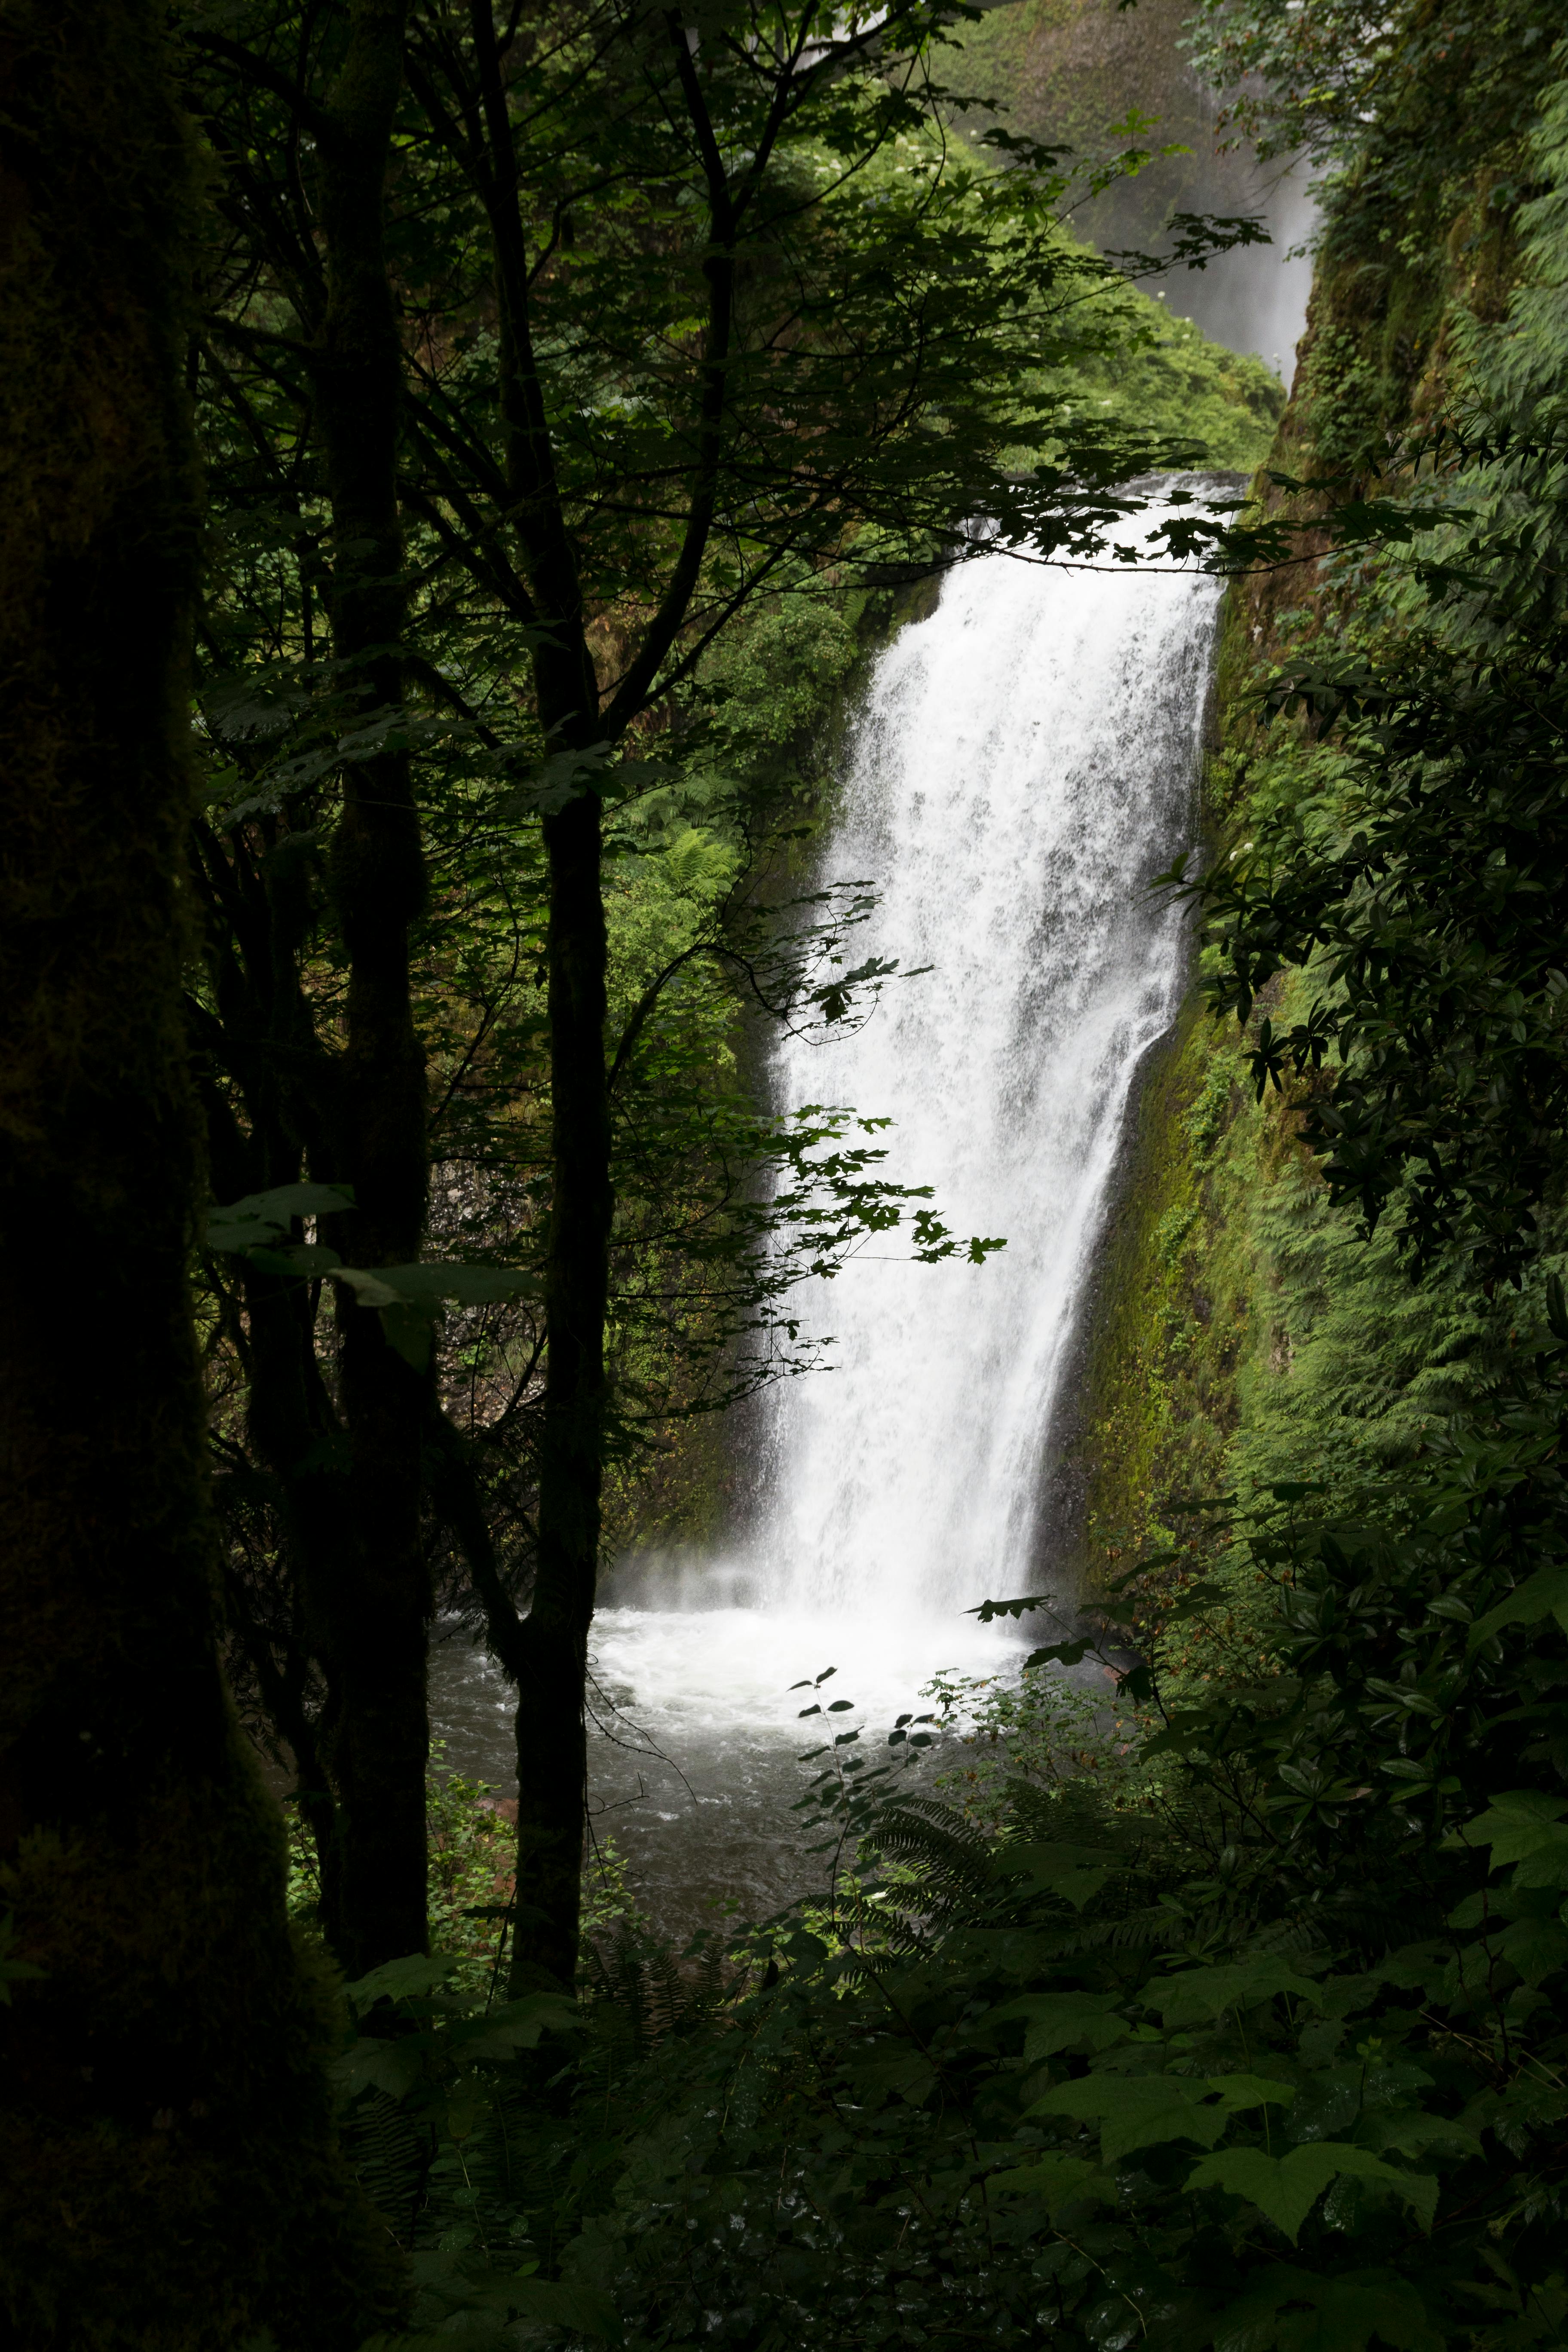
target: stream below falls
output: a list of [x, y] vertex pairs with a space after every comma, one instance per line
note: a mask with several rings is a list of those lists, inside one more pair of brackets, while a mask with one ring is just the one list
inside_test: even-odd
[[[1075, 1344], [1140, 1062], [1175, 1017], [1186, 967], [1182, 915], [1145, 886], [1189, 844], [1219, 583], [1193, 572], [1050, 568], [990, 551], [952, 572], [930, 618], [904, 627], [871, 668], [821, 879], [871, 878], [881, 898], [855, 950], [928, 971], [890, 985], [865, 1026], [824, 1045], [787, 1039], [773, 1062], [775, 1108], [836, 1102], [890, 1120], [887, 1170], [900, 1182], [928, 1185], [952, 1232], [1007, 1237], [984, 1265], [911, 1263], [895, 1235], [879, 1236], [836, 1277], [792, 1295], [805, 1331], [833, 1336], [827, 1369], [780, 1382], [747, 1411], [754, 1486], [745, 1532], [710, 1558], [629, 1563], [611, 1579], [595, 1629], [592, 1799], [597, 1832], [616, 1841], [639, 1906], [662, 1931], [683, 1937], [725, 1902], [757, 1918], [822, 1883], [790, 1808], [810, 1778], [798, 1683], [836, 1668], [829, 1689], [853, 1704], [834, 1721], [879, 1738], [936, 1673], [1004, 1674], [1020, 1656], [1016, 1625], [984, 1628], [963, 1613], [985, 1597], [1060, 1589], [1053, 1472], [1073, 1399]], [[432, 1659], [432, 1718], [450, 1767], [510, 1790], [512, 1692], [487, 1656], [452, 1628]]]

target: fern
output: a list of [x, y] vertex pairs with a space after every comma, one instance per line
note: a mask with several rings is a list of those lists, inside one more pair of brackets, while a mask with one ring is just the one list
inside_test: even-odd
[[401, 2244], [412, 2247], [435, 2149], [434, 2133], [429, 2126], [414, 2119], [404, 2104], [384, 2091], [374, 2089], [361, 2096], [348, 2113], [342, 2130], [343, 2144], [361, 2186]]

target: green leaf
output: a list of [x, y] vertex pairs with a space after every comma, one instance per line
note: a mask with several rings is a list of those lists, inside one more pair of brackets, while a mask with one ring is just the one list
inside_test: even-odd
[[912, 2105], [921, 2105], [941, 2079], [928, 2057], [919, 2050], [900, 2045], [891, 2050], [876, 2051], [869, 2058], [854, 2063], [847, 2071], [858, 2095], [885, 2097], [895, 2095]]
[[549, 2282], [534, 2276], [535, 2263], [523, 2261], [510, 2276], [477, 2256], [456, 2250], [416, 2252], [407, 2262], [424, 2305], [444, 2307], [444, 2315], [435, 2330], [383, 2339], [386, 2352], [440, 2352], [445, 2346], [515, 2344], [517, 2318], [546, 2328], [554, 2339], [565, 2335], [589, 2336], [612, 2344], [621, 2341], [622, 2325], [613, 2302], [598, 2289], [574, 2281]]
[[1102, 2157], [1107, 2164], [1137, 2148], [1186, 2137], [1209, 2147], [1222, 2136], [1228, 2119], [1223, 2106], [1204, 2104], [1209, 2097], [1208, 2084], [1201, 2080], [1163, 2074], [1132, 2077], [1093, 2074], [1052, 2087], [1026, 2111], [1028, 2116], [1055, 2115], [1100, 2123]]
[[1568, 1569], [1540, 1570], [1514, 1590], [1504, 1601], [1472, 1624], [1468, 1640], [1468, 1648], [1472, 1650], [1503, 1626], [1517, 1623], [1534, 1623], [1549, 1614], [1568, 1633]]
[[329, 1270], [331, 1278], [352, 1289], [360, 1307], [379, 1310], [388, 1343], [417, 1370], [425, 1370], [433, 1349], [435, 1325], [445, 1301], [465, 1306], [488, 1304], [538, 1291], [537, 1276], [521, 1269], [448, 1262], [431, 1262], [370, 1268], [336, 1265]]
[[1256, 2205], [1293, 2242], [1317, 2199], [1334, 2179], [1343, 2174], [1384, 2182], [1416, 2212], [1424, 2229], [1430, 2231], [1439, 2190], [1436, 2176], [1406, 2173], [1384, 2163], [1363, 2148], [1350, 2144], [1323, 2141], [1298, 2147], [1278, 2159], [1258, 2149], [1226, 2149], [1205, 2158], [1186, 2179], [1188, 2192], [1216, 2186]]
[[1389, 2149], [1413, 2158], [1433, 2148], [1458, 2158], [1482, 2155], [1482, 2144], [1475, 2134], [1455, 2120], [1408, 2109], [1390, 2116], [1373, 2112], [1363, 2116], [1361, 2128], [1379, 2152]]
[[440, 1987], [461, 1964], [456, 1955], [411, 1955], [381, 1965], [362, 1978], [345, 1985], [344, 1993], [356, 2012], [361, 2014], [383, 1999], [395, 2000], [425, 1996]]
[[331, 1278], [353, 1291], [358, 1306], [368, 1308], [382, 1308], [409, 1304], [404, 1295], [388, 1278], [391, 1270], [367, 1269], [341, 1265], [332, 1271]]
[[359, 1304], [365, 1307], [416, 1307], [432, 1316], [445, 1301], [465, 1306], [489, 1304], [538, 1292], [538, 1276], [522, 1269], [435, 1261], [367, 1268], [342, 1265], [332, 1268], [332, 1278], [352, 1288]]
[[570, 2032], [581, 2029], [584, 2018], [576, 2004], [563, 1996], [547, 1992], [537, 1992], [503, 2005], [481, 2021], [484, 2031], [461, 2044], [466, 2060], [507, 2059], [519, 2050], [535, 2048], [542, 2032]]
[[1247, 2074], [1208, 2077], [1208, 2088], [1219, 2095], [1226, 2113], [1241, 2112], [1266, 2104], [1291, 2105], [1296, 2097], [1295, 2086], [1281, 2081]]
[[294, 1217], [343, 1213], [353, 1206], [353, 1188], [300, 1182], [278, 1187], [209, 1211], [204, 1238], [206, 1248], [228, 1253], [266, 1245], [286, 1232]]
[[1552, 1834], [1519, 1863], [1514, 1872], [1513, 1885], [1521, 1889], [1548, 1886], [1568, 1886], [1568, 1825], [1557, 1825]]
[[610, 2343], [620, 2343], [623, 2332], [621, 2318], [610, 2298], [595, 2288], [571, 2282], [544, 2282], [531, 2276], [519, 2276], [508, 2283], [508, 2295], [523, 2317]]
[[1062, 1843], [1024, 1843], [1002, 1846], [993, 1858], [998, 1875], [1012, 1877], [1026, 1876], [1041, 1887], [1057, 1890], [1095, 1868], [1110, 1864], [1115, 1858], [1110, 1851]]
[[1536, 1985], [1568, 1962], [1568, 1929], [1555, 1919], [1525, 1918], [1510, 1925], [1495, 1944], [1500, 1957], [1517, 1970], [1526, 1984]]
[[[1568, 1811], [1568, 1801], [1534, 1790], [1520, 1790], [1497, 1796], [1486, 1811], [1460, 1828], [1455, 1834], [1454, 1843], [1491, 1847], [1493, 1870], [1557, 1846], [1568, 1833], [1556, 1826], [1560, 1816]], [[1550, 1879], [1530, 1883], [1555, 1883]]]
[[1077, 1910], [1081, 1911], [1085, 1906], [1102, 1887], [1109, 1874], [1105, 1868], [1094, 1868], [1066, 1873], [1057, 1881], [1051, 1891]]
[[1026, 2063], [1032, 2066], [1065, 2049], [1085, 2046], [1097, 2053], [1125, 2038], [1130, 2030], [1125, 2019], [1114, 2011], [1118, 1995], [1071, 1991], [1026, 1995], [1005, 2004], [994, 2013], [998, 2019], [1026, 2018], [1028, 2021], [1025, 2050]]
[[423, 2063], [420, 2051], [415, 2042], [362, 2035], [331, 2067], [331, 2076], [344, 2098], [352, 2099], [366, 2089], [376, 2089], [400, 2101], [419, 2080]]
[[337, 1268], [341, 1263], [338, 1253], [324, 1244], [297, 1244], [283, 1248], [252, 1247], [246, 1253], [248, 1264], [258, 1271], [287, 1277], [308, 1278], [324, 1275]]
[[1049, 2154], [1032, 2162], [990, 2177], [986, 2184], [988, 2192], [1037, 2197], [1044, 2203], [1053, 2223], [1062, 2208], [1091, 2200], [1100, 2204], [1114, 2204], [1117, 2192], [1113, 2177], [1089, 2162], [1064, 2155]]
[[539, 1292], [539, 1276], [524, 1269], [458, 1262], [424, 1262], [375, 1269], [378, 1278], [392, 1286], [402, 1299], [414, 1303], [436, 1304], [448, 1301], [463, 1306], [489, 1304]]
[[1158, 2010], [1168, 2031], [1219, 2017], [1234, 2008], [1249, 2008], [1278, 1994], [1286, 1992], [1322, 2007], [1321, 1989], [1274, 1958], [1261, 1958], [1183, 1973], [1150, 1991], [1150, 2001]]

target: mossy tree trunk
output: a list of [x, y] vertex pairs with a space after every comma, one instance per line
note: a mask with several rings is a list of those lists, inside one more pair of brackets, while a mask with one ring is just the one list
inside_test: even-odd
[[0, 2286], [8, 2340], [30, 2347], [234, 2346], [268, 2328], [280, 2347], [351, 2347], [396, 2317], [402, 2294], [386, 2234], [356, 2191], [335, 2143], [324, 2064], [333, 2037], [328, 1989], [289, 1940], [281, 1824], [227, 1703], [216, 1653], [217, 1560], [186, 1260], [203, 1183], [180, 1002], [189, 921], [183, 846], [191, 814], [184, 648], [201, 529], [183, 376], [193, 182], [187, 132], [167, 93], [160, 11], [142, 0], [7, 0], [0, 59], [0, 772], [5, 849], [0, 874], [0, 1900], [11, 1913], [12, 2004], [0, 2010], [0, 2170], [5, 2181]]

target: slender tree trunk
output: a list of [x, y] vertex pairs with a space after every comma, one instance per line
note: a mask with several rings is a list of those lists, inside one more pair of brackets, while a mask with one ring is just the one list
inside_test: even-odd
[[[605, 1057], [607, 945], [602, 887], [602, 828], [598, 797], [586, 791], [543, 822], [550, 885], [547, 949], [552, 1171], [545, 1271], [547, 1350], [534, 1591], [521, 1624], [497, 1585], [486, 1593], [493, 1645], [518, 1685], [518, 1913], [510, 1978], [514, 1994], [548, 1979], [571, 1989], [577, 1971], [586, 1794], [585, 1676], [596, 1587], [605, 1448], [605, 1340], [612, 1208], [610, 1111]], [[541, 632], [531, 654], [539, 716], [552, 751], [588, 751], [605, 733], [575, 555], [560, 497], [551, 432], [531, 339], [528, 266], [509, 111], [491, 0], [468, 0], [484, 142], [479, 184], [494, 238], [501, 409], [511, 510]]]
[[[324, 1757], [338, 1795], [342, 1862], [338, 1905], [327, 1930], [351, 1973], [427, 1948], [425, 1776], [428, 1748], [426, 1667], [431, 1591], [420, 1538], [420, 1441], [429, 1383], [387, 1342], [378, 1316], [343, 1297], [340, 1316], [342, 1402], [349, 1433], [352, 1539], [314, 1596], [323, 1637], [331, 1730]], [[313, 367], [331, 510], [333, 635], [338, 661], [352, 663], [363, 712], [399, 713], [404, 682], [397, 650], [407, 616], [395, 476], [403, 360], [383, 237], [384, 193], [401, 75], [405, 0], [351, 0], [349, 47], [320, 139], [320, 190], [328, 271], [328, 308]], [[330, 878], [350, 960], [338, 1173], [354, 1185], [357, 1207], [334, 1238], [352, 1263], [395, 1265], [418, 1257], [428, 1192], [425, 1066], [412, 1011], [408, 933], [426, 893], [422, 844], [406, 751], [391, 748], [345, 767], [343, 808], [332, 846]]]
[[[535, 1589], [521, 1623], [494, 1579], [484, 1595], [493, 1647], [518, 1683], [519, 1907], [511, 1984], [519, 1991], [545, 1975], [571, 1986], [577, 1967], [586, 1783], [584, 1687], [599, 1551], [607, 1402], [605, 1353], [613, 1207], [611, 1117], [605, 1050], [606, 953], [600, 803], [589, 789], [543, 822], [551, 887], [547, 948], [553, 1170], [545, 1269], [547, 1349]], [[700, 89], [685, 26], [671, 14], [665, 25], [707, 171], [713, 245], [703, 264], [709, 296], [699, 440], [680, 548], [638, 654], [604, 709], [588, 640], [578, 560], [557, 478], [550, 418], [531, 338], [529, 268], [510, 114], [493, 0], [468, 0], [478, 110], [465, 99], [457, 153], [486, 209], [494, 242], [500, 394], [511, 523], [521, 549], [539, 717], [552, 751], [581, 751], [619, 740], [638, 711], [686, 620], [712, 528], [725, 422], [726, 371], [731, 331], [735, 217], [725, 163]]]
[[0, 2009], [0, 2333], [23, 2347], [231, 2347], [269, 2332], [281, 2347], [348, 2348], [396, 2318], [401, 2299], [384, 2232], [354, 2189], [335, 2146], [324, 2063], [334, 2039], [327, 1990], [289, 1938], [282, 1826], [226, 1699], [216, 1653], [217, 1549], [206, 1490], [205, 1413], [184, 1270], [201, 1186], [197, 1114], [185, 1065], [181, 994], [190, 898], [182, 851], [192, 813], [184, 650], [200, 534], [183, 377], [181, 261], [193, 223], [191, 154], [163, 74], [161, 13], [147, 0], [6, 0], [0, 20], [0, 775], [5, 847], [0, 882], [0, 1902], [11, 1914], [12, 2003]]
[[601, 824], [598, 801], [585, 794], [545, 822], [551, 887], [548, 948], [552, 1119], [552, 1179], [545, 1291], [548, 1349], [540, 1477], [536, 1580], [518, 1652], [519, 1882], [520, 1921], [514, 1935], [513, 1990], [526, 1990], [542, 1973], [571, 1988], [576, 1972], [586, 1790], [584, 1699], [588, 1642], [595, 1599], [604, 1466], [605, 1388], [604, 1347], [612, 1208], [609, 1106], [605, 1059], [606, 940], [601, 886]]

